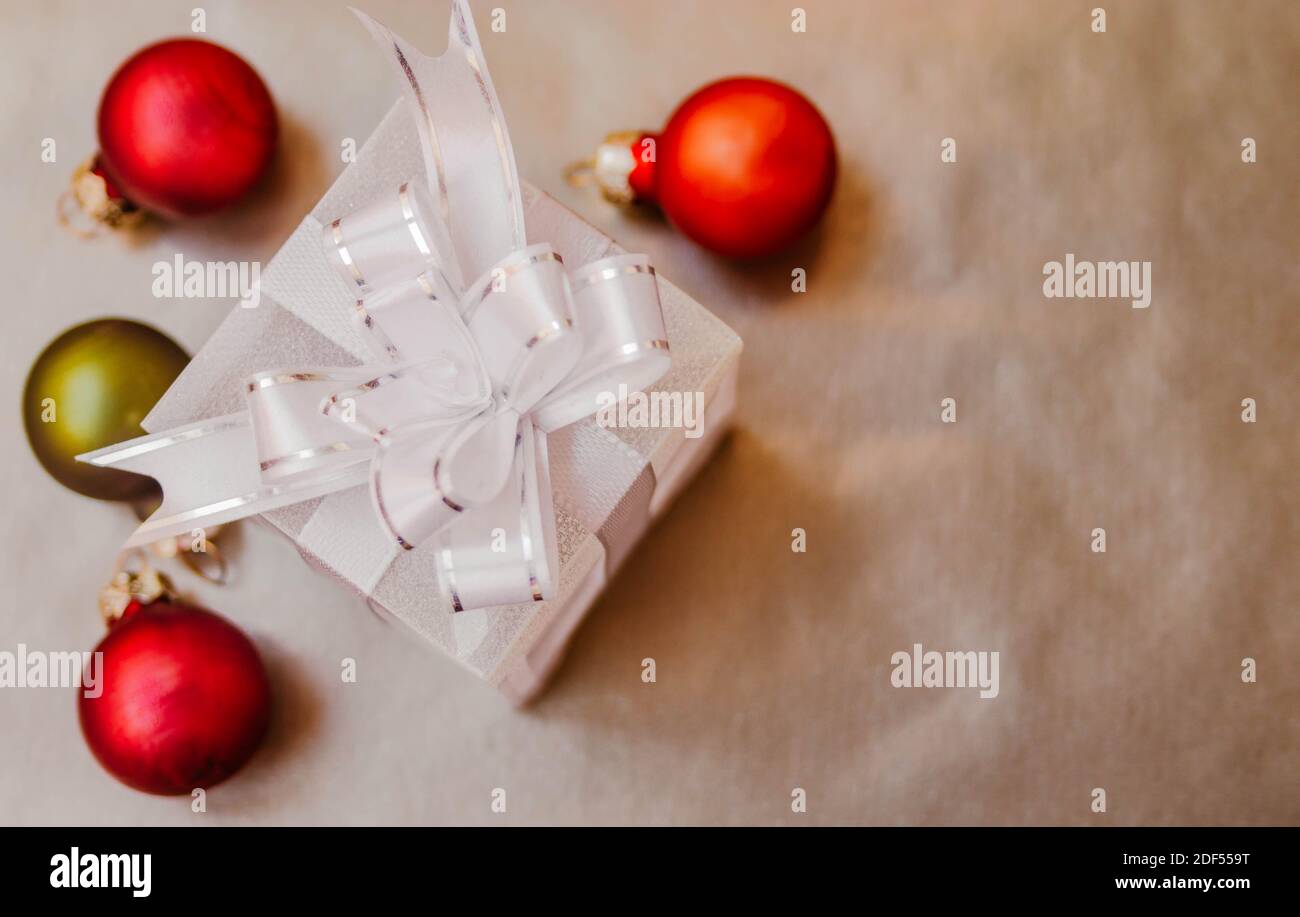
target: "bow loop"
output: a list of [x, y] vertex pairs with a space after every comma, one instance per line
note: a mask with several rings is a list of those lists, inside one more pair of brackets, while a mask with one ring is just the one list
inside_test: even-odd
[[672, 365], [654, 268], [644, 255], [622, 254], [590, 263], [575, 273], [570, 284], [577, 325], [582, 329], [583, 348], [578, 362], [564, 382], [538, 405], [534, 415], [539, 426], [549, 432], [592, 414], [606, 397], [623, 385], [628, 392], [642, 389], [663, 376]]
[[408, 427], [453, 425], [468, 420], [491, 407], [494, 401], [478, 364], [462, 362], [458, 354], [447, 350], [442, 356], [422, 363], [401, 366], [366, 377], [356, 385], [332, 391], [320, 406], [324, 415], [355, 430], [359, 430], [380, 444]]
[[522, 414], [527, 412], [569, 375], [581, 356], [584, 342], [574, 326], [573, 309], [561, 257], [547, 244], [529, 246], [505, 258], [478, 280], [464, 297], [459, 310], [477, 344], [496, 395]]
[[519, 425], [509, 457], [509, 473], [506, 485], [494, 499], [441, 533], [437, 556], [442, 593], [454, 611], [548, 599], [553, 596], [559, 573], [558, 552], [545, 435], [527, 420]]
[[[437, 216], [438, 210], [425, 187], [420, 182], [404, 182], [394, 194], [382, 197], [350, 213], [346, 222], [337, 218], [323, 228], [323, 239], [330, 262], [358, 296], [411, 280], [427, 268], [439, 292], [447, 296], [461, 285], [453, 248]], [[420, 269], [412, 272], [412, 265], [421, 265]]]
[[256, 374], [247, 381], [246, 392], [249, 419], [256, 444], [261, 480], [272, 486], [309, 473], [317, 473], [364, 461], [368, 458], [369, 439], [362, 430], [350, 430], [331, 421], [322, 411], [333, 390], [358, 380], [357, 375], [342, 369], [290, 372], [267, 371]]

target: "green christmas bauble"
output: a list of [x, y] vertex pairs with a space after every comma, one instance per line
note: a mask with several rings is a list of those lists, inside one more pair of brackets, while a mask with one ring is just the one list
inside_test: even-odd
[[79, 325], [63, 333], [44, 350], [32, 366], [24, 388], [22, 408], [27, 437], [35, 455], [47, 472], [63, 485], [86, 496], [109, 500], [142, 500], [157, 490], [151, 478], [118, 470], [93, 466], [75, 461], [75, 456], [145, 434], [139, 424], [189, 361], [184, 350], [164, 334], [147, 325], [125, 319], [102, 319]]

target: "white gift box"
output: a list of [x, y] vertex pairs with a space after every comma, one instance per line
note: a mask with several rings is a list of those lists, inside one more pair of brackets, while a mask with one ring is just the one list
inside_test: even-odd
[[[401, 552], [379, 525], [364, 485], [268, 512], [261, 517], [293, 541], [306, 560], [338, 579], [520, 704], [536, 694], [557, 664], [574, 629], [650, 525], [702, 465], [727, 428], [732, 415], [741, 342], [731, 329], [676, 287], [660, 278], [660, 296], [673, 362], [667, 374], [646, 391], [704, 398], [703, 420], [690, 435], [682, 426], [607, 426], [590, 416], [546, 436], [557, 521], [560, 572], [556, 596], [548, 601], [453, 612], [440, 587], [432, 544]], [[142, 424], [151, 433], [241, 410], [247, 378], [272, 367], [361, 365], [370, 353], [354, 321], [353, 294], [323, 260], [321, 228], [422, 171], [420, 141], [405, 98], [392, 108], [351, 164], [265, 268], [256, 307], [237, 306]], [[547, 240], [568, 264], [579, 265], [623, 251], [611, 239], [548, 196], [525, 184], [522, 191], [528, 237]]]

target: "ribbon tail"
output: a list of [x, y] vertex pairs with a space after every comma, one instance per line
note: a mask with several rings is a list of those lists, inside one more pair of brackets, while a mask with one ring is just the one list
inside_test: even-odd
[[195, 423], [121, 443], [76, 457], [89, 464], [142, 474], [156, 479], [163, 489], [163, 503], [129, 538], [125, 547], [141, 546], [198, 529], [244, 518], [361, 484], [366, 480], [366, 465], [363, 461], [333, 468], [326, 474], [307, 476], [275, 485], [264, 485], [260, 473], [258, 446], [247, 411]]
[[454, 0], [451, 16], [447, 51], [436, 58], [425, 55], [372, 18], [353, 10], [391, 60], [417, 123], [430, 193], [435, 197], [438, 226], [432, 227], [436, 250], [458, 255], [448, 270], [459, 268], [449, 278], [457, 289], [463, 289], [464, 280], [478, 276], [502, 257], [526, 244], [522, 196], [512, 145], [469, 9], [463, 0]]
[[499, 184], [493, 189], [501, 194], [503, 207], [500, 216], [509, 232], [509, 249], [518, 249], [527, 245], [524, 212], [516, 161], [502, 109], [489, 72], [468, 0], [454, 0], [449, 29], [448, 59], [454, 57], [472, 77], [471, 98], [479, 102], [475, 116], [487, 119], [496, 153], [496, 177]]

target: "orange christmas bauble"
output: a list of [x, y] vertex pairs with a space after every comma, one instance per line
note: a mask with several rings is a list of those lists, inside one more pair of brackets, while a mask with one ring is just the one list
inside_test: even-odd
[[[833, 136], [824, 117], [804, 96], [788, 86], [762, 78], [728, 78], [703, 87], [682, 103], [659, 135], [644, 135], [633, 148], [637, 163], [628, 180], [639, 198], [656, 201], [674, 225], [693, 240], [722, 255], [738, 258], [766, 257], [789, 247], [817, 223], [828, 205], [836, 181], [837, 159]], [[654, 139], [654, 161], [646, 162], [646, 139]]]

